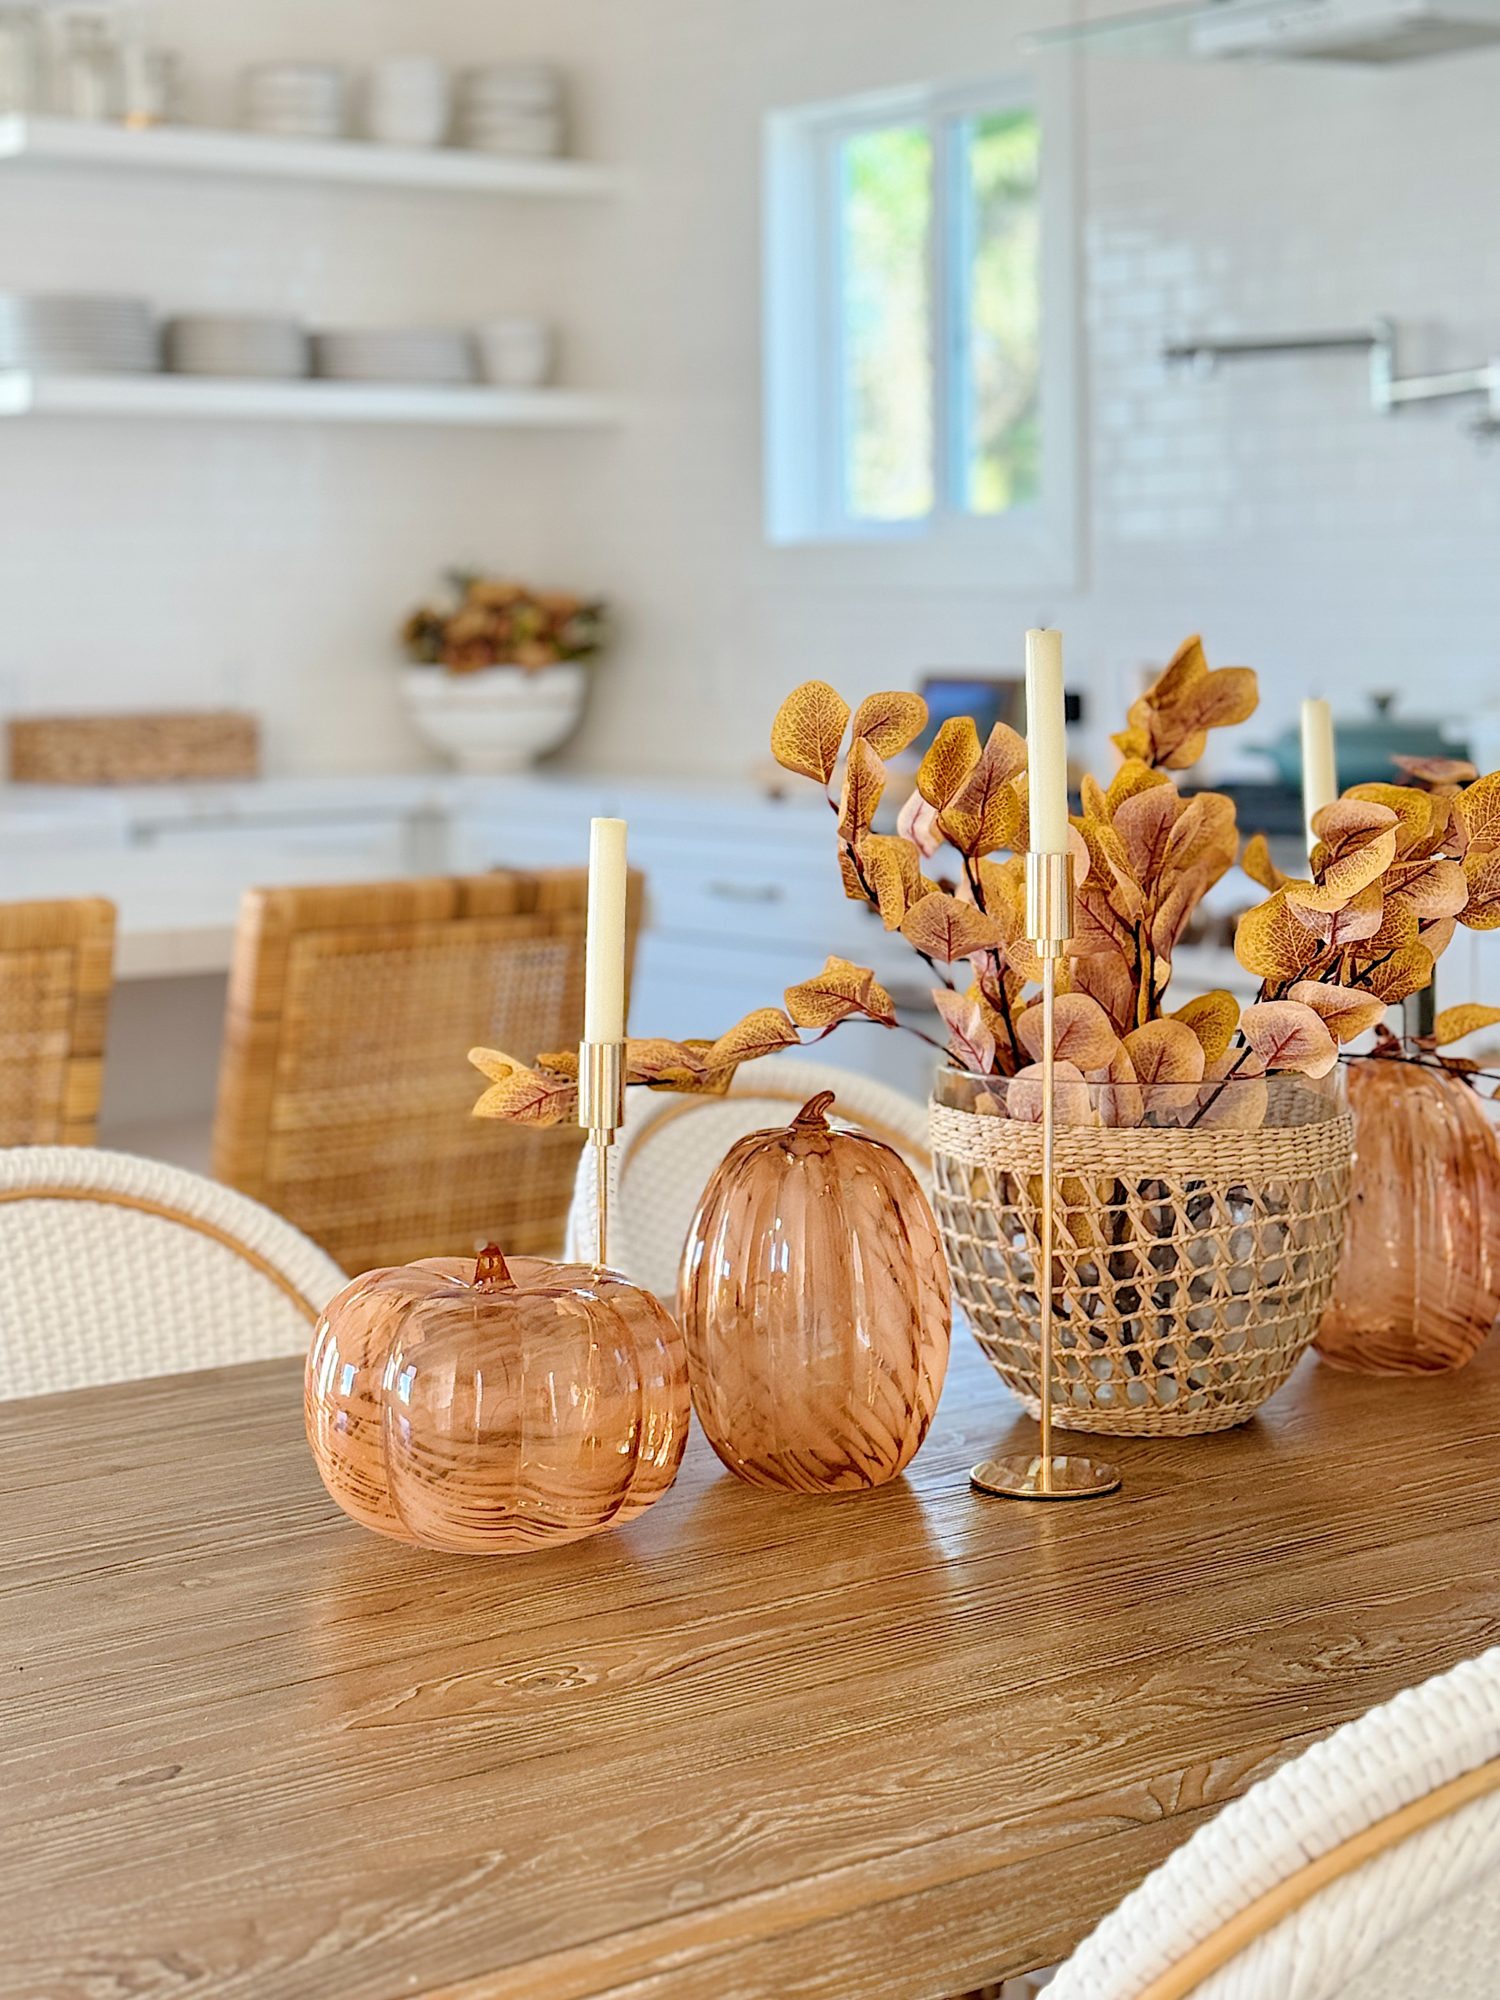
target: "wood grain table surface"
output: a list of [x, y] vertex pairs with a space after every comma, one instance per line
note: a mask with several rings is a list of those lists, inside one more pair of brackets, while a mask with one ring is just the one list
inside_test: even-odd
[[839, 1501], [772, 1496], [738, 1485], [695, 1436], [679, 1485], [623, 1532], [550, 1553], [487, 1561], [426, 1555], [361, 1533], [325, 1500], [302, 1439], [298, 1365], [269, 1363], [0, 1406], [0, 1994], [34, 2000], [585, 2000], [932, 2000], [1055, 1958], [1208, 1814], [1318, 1734], [1500, 1638], [1500, 1344], [1458, 1376], [1404, 1384], [1340, 1375], [1310, 1360], [1253, 1425], [1212, 1439], [1120, 1445], [1127, 1483], [1118, 1498], [1044, 1509], [970, 1494], [964, 1471], [1002, 1439], [1031, 1435], [963, 1335], [932, 1438], [904, 1482]]

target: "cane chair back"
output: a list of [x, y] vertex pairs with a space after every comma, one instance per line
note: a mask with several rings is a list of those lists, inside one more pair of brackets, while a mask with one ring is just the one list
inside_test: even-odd
[[113, 974], [115, 911], [111, 902], [93, 898], [0, 904], [0, 1146], [94, 1143], [102, 1082], [105, 1032]]

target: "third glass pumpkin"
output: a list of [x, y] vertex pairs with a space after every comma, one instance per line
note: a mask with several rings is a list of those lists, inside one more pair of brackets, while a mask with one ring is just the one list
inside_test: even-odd
[[880, 1486], [903, 1471], [926, 1436], [941, 1390], [949, 1350], [950, 1292], [946, 1264], [931, 1212], [911, 1169], [893, 1149], [867, 1134], [833, 1128], [827, 1117], [834, 1093], [814, 1095], [787, 1128], [751, 1133], [732, 1146], [705, 1189], [686, 1242], [679, 1289], [679, 1317], [688, 1347], [695, 1408], [714, 1449], [731, 1470], [752, 1484], [806, 1492], [845, 1492]]

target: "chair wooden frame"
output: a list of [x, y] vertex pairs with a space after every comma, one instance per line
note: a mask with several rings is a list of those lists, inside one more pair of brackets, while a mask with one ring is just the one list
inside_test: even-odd
[[[505, 1047], [523, 1059], [576, 1042], [581, 1032], [587, 880], [581, 869], [250, 891], [242, 904], [231, 973], [214, 1142], [214, 1175], [286, 1215], [349, 1271], [431, 1255], [469, 1255], [491, 1235], [511, 1252], [553, 1255], [561, 1242], [581, 1134], [474, 1123], [469, 1115], [483, 1083], [465, 1059], [474, 1043]], [[633, 951], [641, 897], [633, 877], [626, 948]]]
[[96, 1140], [109, 1003], [113, 982], [116, 912], [113, 904], [99, 897], [0, 904], [0, 1145], [93, 1145]]

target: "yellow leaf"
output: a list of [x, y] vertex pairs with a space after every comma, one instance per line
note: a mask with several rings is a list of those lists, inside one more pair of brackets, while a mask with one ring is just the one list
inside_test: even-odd
[[1316, 1079], [1327, 1074], [1337, 1063], [1337, 1046], [1330, 1028], [1312, 1007], [1296, 1000], [1284, 999], [1253, 1004], [1243, 1010], [1240, 1026], [1247, 1041], [1268, 1070], [1294, 1071]]
[[1202, 1046], [1206, 1062], [1213, 1062], [1226, 1050], [1239, 1024], [1240, 1004], [1234, 995], [1221, 988], [1191, 999], [1170, 1016], [1188, 1027]]
[[1023, 740], [1005, 724], [996, 724], [974, 769], [940, 813], [938, 825], [944, 836], [958, 851], [971, 858], [1016, 846], [1020, 822], [1020, 799], [1012, 781], [1025, 767], [1026, 750]]
[[925, 896], [908, 911], [900, 926], [901, 932], [917, 951], [936, 961], [947, 963], [1004, 942], [996, 922], [983, 914], [974, 906], [938, 890]]
[[1500, 1023], [1500, 1007], [1488, 1006], [1475, 1003], [1464, 1003], [1439, 1011], [1434, 1026], [1434, 1035], [1438, 1046], [1443, 1046]]
[[1247, 842], [1240, 864], [1245, 874], [1270, 893], [1282, 887], [1291, 879], [1272, 860], [1265, 834], [1255, 833]]
[[868, 834], [858, 845], [858, 860], [874, 893], [886, 931], [896, 931], [910, 906], [925, 893], [920, 851], [912, 841], [897, 836]]
[[1459, 919], [1467, 929], [1486, 931], [1500, 928], [1500, 852], [1466, 855], [1463, 865], [1468, 889], [1468, 897]]
[[1154, 707], [1164, 709], [1179, 705], [1208, 677], [1209, 671], [1201, 636], [1194, 634], [1182, 642], [1172, 659], [1144, 697]]
[[477, 1048], [470, 1051], [469, 1060], [491, 1080], [491, 1088], [485, 1091], [474, 1106], [474, 1115], [528, 1126], [549, 1127], [577, 1117], [577, 1085], [565, 1076], [539, 1072], [497, 1051]]
[[575, 1080], [579, 1077], [580, 1057], [577, 1047], [563, 1050], [539, 1053], [536, 1060], [536, 1067], [545, 1072], [551, 1072]]
[[859, 738], [851, 747], [844, 775], [838, 830], [841, 839], [855, 848], [869, 831], [885, 787], [885, 766], [868, 741]]
[[1455, 808], [1466, 837], [1465, 858], [1486, 855], [1500, 849], [1500, 771], [1483, 777], [1459, 794]]
[[1305, 908], [1327, 912], [1338, 909], [1359, 893], [1380, 880], [1395, 859], [1397, 834], [1395, 828], [1389, 826], [1333, 851], [1324, 843], [1320, 843], [1313, 856], [1315, 888], [1298, 891], [1295, 900]]
[[925, 727], [928, 719], [927, 703], [919, 695], [901, 690], [869, 695], [854, 714], [852, 734], [855, 741], [868, 741], [877, 756], [888, 760], [908, 748]]
[[1433, 954], [1427, 945], [1419, 941], [1398, 950], [1384, 963], [1377, 962], [1360, 973], [1361, 984], [1388, 1005], [1394, 1004], [1427, 987], [1431, 982], [1435, 964]]
[[1323, 981], [1307, 980], [1297, 982], [1290, 987], [1286, 998], [1311, 1008], [1324, 1022], [1338, 1043], [1345, 1043], [1374, 1027], [1384, 1017], [1385, 1004], [1367, 992]]
[[875, 980], [872, 971], [831, 954], [821, 972], [813, 978], [787, 989], [784, 996], [787, 1011], [796, 1026], [815, 1029], [825, 1028], [854, 1014], [895, 1026], [895, 1008], [888, 993]]
[[1112, 817], [1122, 803], [1143, 791], [1173, 783], [1166, 773], [1156, 770], [1138, 756], [1127, 756], [1115, 774], [1103, 799], [1104, 816]]
[[958, 792], [980, 759], [981, 749], [976, 726], [970, 716], [951, 717], [942, 723], [919, 768], [916, 789], [930, 805], [941, 809]]
[[1373, 883], [1349, 898], [1337, 901], [1332, 909], [1322, 907], [1318, 891], [1307, 883], [1292, 882], [1281, 892], [1291, 915], [1324, 943], [1340, 948], [1372, 938], [1381, 928], [1383, 920], [1383, 900], [1380, 883]]
[[823, 682], [811, 681], [795, 689], [782, 704], [772, 724], [771, 749], [776, 761], [785, 768], [826, 785], [832, 777], [851, 711], [835, 690]]
[[1349, 788], [1342, 796], [1346, 799], [1384, 807], [1395, 815], [1397, 823], [1397, 852], [1402, 855], [1430, 838], [1436, 820], [1445, 815], [1438, 811], [1433, 796], [1408, 785], [1398, 785], [1380, 782], [1369, 782]]
[[1469, 893], [1468, 881], [1462, 865], [1453, 859], [1426, 857], [1412, 861], [1397, 861], [1387, 872], [1382, 888], [1388, 910], [1393, 904], [1407, 909], [1419, 920], [1426, 921], [1458, 915], [1464, 909]]

